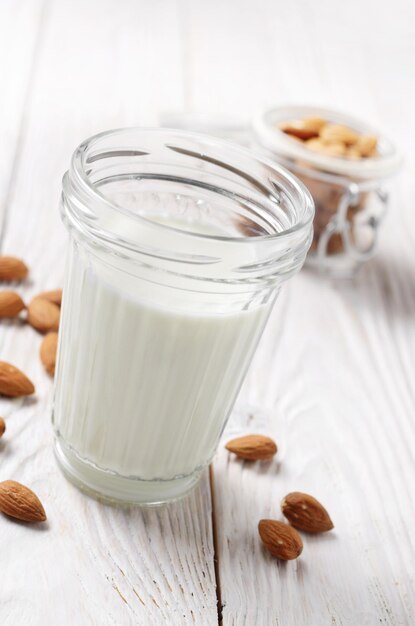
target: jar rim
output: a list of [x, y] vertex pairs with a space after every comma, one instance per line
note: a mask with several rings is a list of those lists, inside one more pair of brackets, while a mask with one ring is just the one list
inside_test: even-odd
[[284, 189], [296, 209], [296, 221], [290, 228], [266, 234], [255, 234], [248, 236], [230, 236], [205, 234], [186, 230], [162, 223], [151, 221], [153, 228], [177, 232], [187, 237], [216, 240], [222, 242], [252, 243], [264, 241], [280, 240], [311, 228], [314, 215], [314, 204], [310, 193], [304, 184], [287, 169], [262, 155], [225, 139], [215, 137], [207, 134], [178, 129], [169, 129], [157, 127], [140, 127], [125, 127], [104, 131], [91, 136], [82, 142], [75, 150], [72, 157], [70, 174], [75, 174], [75, 180], [72, 176], [72, 183], [76, 185], [83, 196], [92, 198], [120, 213], [125, 214], [134, 219], [148, 221], [146, 218], [123, 207], [112, 201], [99, 191], [88, 176], [86, 158], [87, 152], [94, 148], [103, 140], [113, 137], [135, 133], [144, 137], [157, 134], [161, 136], [180, 138], [194, 141], [207, 148], [222, 149], [227, 151], [233, 156], [241, 156], [265, 167], [276, 175], [290, 187], [289, 191]]
[[[403, 157], [396, 145], [380, 130], [355, 117], [333, 109], [318, 106], [298, 105], [292, 105], [288, 104], [265, 109], [260, 111], [254, 116], [252, 124], [255, 133], [261, 145], [278, 155], [291, 159], [299, 159], [335, 175], [351, 176], [360, 179], [377, 179], [386, 178], [396, 173], [402, 165]], [[379, 137], [382, 151], [379, 156], [357, 161], [349, 160], [339, 156], [326, 155], [311, 151], [278, 128], [276, 124], [300, 117], [317, 116], [335, 123], [343, 124], [366, 134], [373, 134]]]

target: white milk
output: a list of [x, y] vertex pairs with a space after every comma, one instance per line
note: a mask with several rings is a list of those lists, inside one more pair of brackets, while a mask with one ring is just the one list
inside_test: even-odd
[[[139, 288], [131, 292], [131, 284], [119, 277], [115, 286], [105, 268], [86, 262], [73, 247], [71, 265], [72, 269], [65, 288], [55, 400], [54, 421], [58, 438], [66, 449], [76, 452], [78, 458], [90, 464], [93, 468], [144, 480], [170, 480], [189, 475], [209, 463], [238, 392], [270, 309], [270, 304], [235, 313], [212, 311], [202, 306], [181, 308], [165, 288], [138, 281]], [[160, 294], [158, 307], [150, 303], [158, 289]]]

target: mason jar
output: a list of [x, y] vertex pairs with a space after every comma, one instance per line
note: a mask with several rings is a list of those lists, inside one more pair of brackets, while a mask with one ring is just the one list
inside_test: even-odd
[[196, 484], [201, 472], [211, 460], [282, 282], [300, 270], [312, 239], [313, 202], [304, 185], [282, 168], [226, 141], [181, 131], [132, 128], [101, 133], [85, 141], [76, 149], [68, 172], [64, 175], [61, 212], [70, 236], [62, 308], [53, 413], [56, 457], [64, 473], [80, 488], [105, 499], [148, 504], [160, 503], [180, 497]]
[[[401, 167], [402, 157], [396, 145], [380, 130], [352, 116], [321, 107], [299, 106], [278, 106], [261, 112], [253, 119], [253, 128], [257, 144], [269, 153], [269, 157], [276, 160], [296, 175], [310, 189], [315, 205], [314, 237], [306, 263], [327, 275], [342, 278], [351, 278], [377, 251], [380, 227], [387, 208], [389, 192], [388, 181]], [[322, 118], [328, 123], [345, 126], [359, 134], [377, 138], [377, 151], [375, 155], [365, 158], [349, 158], [312, 151], [305, 143], [283, 132], [279, 126], [292, 120], [311, 118]]]

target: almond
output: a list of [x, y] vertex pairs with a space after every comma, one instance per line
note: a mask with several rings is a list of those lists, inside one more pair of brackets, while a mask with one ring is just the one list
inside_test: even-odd
[[363, 155], [361, 153], [359, 149], [357, 144], [354, 146], [348, 147], [346, 150], [345, 155], [347, 158], [354, 159], [361, 159]]
[[253, 434], [236, 438], [228, 442], [225, 446], [226, 449], [235, 454], [240, 458], [251, 461], [271, 459], [277, 451], [277, 445], [272, 439], [263, 435]]
[[26, 375], [17, 368], [9, 363], [0, 360], [0, 394], [10, 397], [16, 397], [30, 395], [35, 392], [35, 388], [33, 384]]
[[312, 130], [319, 134], [321, 130], [326, 124], [327, 122], [323, 118], [316, 116], [311, 116], [303, 118], [303, 123], [304, 127], [310, 130]]
[[328, 123], [321, 129], [320, 134], [320, 138], [326, 143], [342, 143], [347, 145], [351, 145], [355, 144], [358, 140], [359, 136], [356, 132], [346, 126], [338, 124], [334, 124]]
[[12, 318], [18, 315], [25, 307], [25, 305], [22, 299], [18, 293], [11, 291], [2, 291], [0, 294], [0, 318]]
[[284, 515], [294, 527], [309, 533], [317, 533], [331, 530], [334, 526], [330, 517], [326, 510], [317, 499], [307, 494], [298, 492], [291, 492], [281, 502], [282, 511]]
[[20, 483], [10, 480], [0, 482], [0, 511], [5, 514], [16, 519], [28, 522], [41, 522], [46, 520], [46, 513], [40, 501], [34, 492]]
[[287, 134], [302, 140], [307, 140], [314, 137], [318, 137], [319, 131], [309, 127], [307, 125], [303, 120], [293, 120], [293, 121], [281, 124], [279, 127], [281, 131]]
[[3, 417], [0, 417], [0, 438], [2, 437], [6, 429], [6, 425]]
[[275, 520], [263, 519], [258, 523], [258, 528], [261, 539], [269, 552], [274, 556], [282, 560], [291, 560], [296, 558], [301, 554], [303, 547], [302, 539], [296, 530], [287, 524]]
[[59, 327], [60, 311], [59, 307], [55, 304], [47, 300], [37, 297], [35, 297], [28, 306], [28, 321], [31, 326], [40, 332], [45, 333], [51, 331], [57, 331]]
[[52, 376], [54, 375], [55, 371], [56, 357], [58, 338], [58, 332], [49, 332], [44, 338], [41, 344], [40, 351], [40, 357], [46, 371]]
[[377, 143], [377, 137], [373, 135], [361, 135], [358, 139], [356, 145], [359, 151], [362, 156], [367, 157], [374, 156], [376, 151]]
[[341, 142], [335, 142], [328, 144], [324, 143], [320, 138], [316, 138], [308, 141], [305, 144], [306, 147], [314, 151], [331, 156], [342, 156], [346, 153], [346, 149], [345, 145]]
[[11, 256], [0, 256], [0, 281], [20, 281], [27, 277], [28, 272], [28, 268], [23, 261], [15, 257]]
[[42, 298], [40, 299], [47, 300], [55, 304], [58, 306], [61, 306], [62, 296], [62, 289], [54, 289], [56, 290], [46, 291], [41, 293], [36, 296], [38, 298]]

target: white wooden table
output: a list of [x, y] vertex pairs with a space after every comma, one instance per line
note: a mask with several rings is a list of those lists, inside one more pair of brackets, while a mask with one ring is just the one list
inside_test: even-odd
[[[328, 626], [402, 625], [415, 623], [414, 457], [415, 453], [415, 189], [413, 179], [415, 84], [415, 4], [410, 0], [383, 1], [355, 0], [256, 0], [152, 0], [0, 0], [0, 176], [1, 252], [22, 256], [31, 267], [30, 279], [19, 290], [27, 301], [37, 291], [61, 286], [66, 237], [57, 209], [62, 175], [77, 143], [100, 130], [127, 125], [156, 125], [160, 111], [173, 110], [229, 114], [244, 121], [261, 106], [281, 102], [318, 103], [351, 112], [387, 129], [407, 152], [406, 172], [396, 181], [391, 209], [384, 225], [379, 254], [352, 283], [334, 284], [305, 271], [284, 288], [242, 392], [228, 432], [258, 431], [272, 434], [280, 446], [274, 463], [250, 466], [231, 458], [221, 446], [214, 464], [212, 484], [207, 474], [194, 494], [186, 500], [159, 510], [119, 509], [104, 506], [82, 495], [61, 476], [54, 462], [49, 411], [51, 384], [37, 357], [41, 337], [30, 328], [15, 322], [0, 323], [0, 358], [20, 366], [37, 384], [35, 400], [0, 400], [0, 412], [7, 420], [7, 432], [0, 444], [0, 480], [15, 479], [33, 487], [44, 503], [50, 520], [45, 528], [28, 527], [0, 516], [0, 624], [4, 626], [173, 625], [180, 624], [269, 626]], [[337, 528], [327, 536], [305, 537], [304, 553], [297, 562], [282, 564], [263, 551], [257, 535], [257, 521], [264, 517], [279, 517], [279, 499], [293, 489], [315, 494], [328, 508]]]

